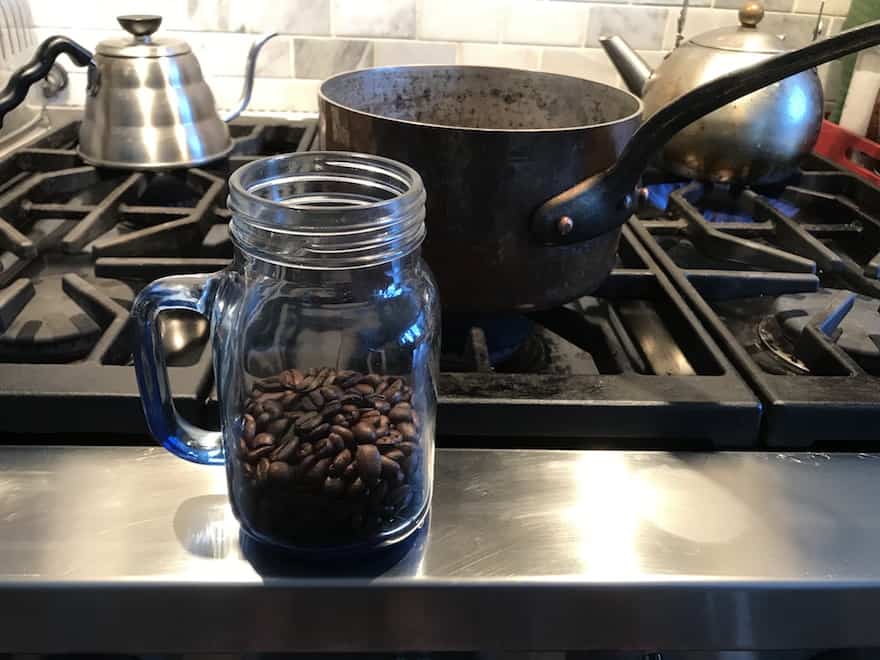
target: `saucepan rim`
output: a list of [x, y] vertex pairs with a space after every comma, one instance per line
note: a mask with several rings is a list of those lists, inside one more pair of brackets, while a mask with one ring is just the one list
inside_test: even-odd
[[[629, 92], [596, 80], [563, 74], [506, 67], [475, 65], [392, 65], [351, 70], [333, 75], [322, 82], [317, 93], [320, 100], [352, 113], [378, 120], [390, 121], [413, 126], [445, 130], [464, 131], [472, 133], [497, 134], [551, 134], [582, 131], [588, 129], [596, 129], [625, 123], [642, 117], [644, 107], [642, 101], [639, 97]], [[365, 111], [345, 104], [325, 93], [325, 89], [340, 79], [357, 75], [365, 75], [365, 72], [394, 72], [432, 69], [436, 70], [453, 69], [468, 69], [476, 71], [517, 71], [544, 78], [561, 78], [603, 87], [610, 93], [615, 93], [627, 98], [635, 103], [636, 110], [628, 115], [610, 121], [551, 128], [494, 128], [472, 127], [417, 121], [397, 118]]]

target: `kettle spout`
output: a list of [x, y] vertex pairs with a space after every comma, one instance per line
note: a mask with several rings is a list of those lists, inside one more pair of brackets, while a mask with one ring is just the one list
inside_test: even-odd
[[246, 60], [244, 80], [241, 96], [235, 107], [225, 114], [222, 118], [224, 122], [229, 122], [237, 118], [245, 109], [249, 103], [251, 98], [253, 88], [257, 58], [264, 45], [271, 39], [277, 35], [277, 33], [272, 33], [258, 36], [251, 46]]
[[645, 84], [652, 73], [651, 69], [648, 65], [628, 44], [622, 37], [621, 36], [600, 37], [600, 42], [605, 51], [620, 74], [628, 89], [633, 93], [641, 97]]

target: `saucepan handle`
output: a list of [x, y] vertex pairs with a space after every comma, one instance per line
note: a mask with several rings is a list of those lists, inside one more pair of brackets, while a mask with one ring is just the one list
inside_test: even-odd
[[646, 164], [654, 153], [679, 131], [695, 121], [732, 101], [800, 72], [860, 50], [880, 44], [880, 20], [850, 30], [722, 76], [696, 88], [659, 110], [643, 123], [626, 146], [617, 162], [608, 169], [553, 197], [533, 213], [532, 231], [536, 239], [546, 244], [568, 244], [590, 239], [620, 227], [632, 213], [635, 188]]
[[67, 54], [73, 62], [79, 66], [88, 66], [92, 61], [92, 55], [88, 50], [66, 37], [53, 35], [40, 44], [31, 60], [11, 75], [6, 85], [0, 92], [0, 128], [6, 115], [24, 101], [31, 86], [48, 75], [56, 59], [62, 54]]

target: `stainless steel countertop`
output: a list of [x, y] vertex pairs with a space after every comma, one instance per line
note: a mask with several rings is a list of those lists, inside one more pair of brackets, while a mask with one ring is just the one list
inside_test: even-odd
[[813, 648], [880, 644], [880, 456], [869, 455], [440, 450], [438, 456], [434, 504], [429, 523], [406, 551], [332, 564], [305, 564], [243, 542], [226, 500], [224, 469], [187, 464], [158, 448], [0, 447], [0, 651], [296, 651], [609, 648], [685, 649]]

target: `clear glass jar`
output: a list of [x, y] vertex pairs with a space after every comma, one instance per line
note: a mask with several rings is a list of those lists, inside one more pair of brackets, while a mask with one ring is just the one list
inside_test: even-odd
[[[243, 529], [257, 539], [297, 550], [314, 551], [385, 546], [401, 540], [413, 532], [427, 515], [432, 489], [439, 333], [439, 306], [435, 283], [418, 250], [424, 236], [424, 190], [418, 174], [407, 166], [379, 157], [348, 153], [312, 152], [266, 158], [241, 167], [230, 178], [231, 233], [236, 249], [233, 265], [218, 274], [164, 278], [143, 289], [132, 309], [140, 343], [135, 362], [144, 409], [152, 433], [167, 449], [191, 461], [226, 464], [230, 501]], [[216, 380], [221, 412], [221, 433], [194, 428], [176, 414], [171, 400], [156, 319], [160, 311], [172, 308], [194, 309], [211, 319]]]

